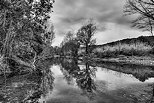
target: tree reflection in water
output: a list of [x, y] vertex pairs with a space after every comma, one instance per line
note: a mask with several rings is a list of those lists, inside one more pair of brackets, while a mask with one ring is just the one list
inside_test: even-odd
[[[97, 89], [97, 85], [95, 84], [96, 70], [96, 66], [99, 66], [103, 68], [109, 68], [109, 69], [125, 73], [131, 74], [139, 80], [145, 80], [146, 78], [153, 77], [153, 70], [150, 68], [146, 68], [147, 71], [142, 71], [142, 69], [141, 68], [137, 69], [139, 68], [132, 69], [132, 67], [126, 66], [127, 67], [122, 67], [117, 65], [101, 63], [100, 64], [95, 64], [89, 60], [87, 62], [86, 60], [81, 62], [76, 59], [71, 59], [57, 58], [59, 59], [53, 58], [55, 59], [41, 60], [37, 62], [36, 61], [36, 66], [37, 70], [32, 73], [21, 75], [14, 75], [11, 77], [9, 76], [5, 78], [2, 75], [0, 78], [0, 102], [5, 103], [39, 103], [40, 98], [45, 98], [49, 95], [48, 94], [52, 93], [54, 80], [53, 74], [50, 69], [51, 69], [51, 66], [55, 64], [60, 66], [65, 79], [69, 85], [70, 84], [73, 83], [74, 79], [77, 85], [82, 91], [83, 95], [87, 96], [90, 99], [94, 99]], [[149, 94], [154, 96], [154, 87], [153, 89]], [[154, 98], [148, 99], [149, 103], [153, 103], [152, 99]], [[141, 73], [142, 74], [144, 75], [142, 77]], [[96, 65], [94, 66], [91, 65]], [[139, 79], [142, 78], [144, 79]]]
[[[96, 86], [94, 80], [94, 79], [96, 75], [95, 73], [96, 69], [95, 67], [90, 66], [90, 61], [86, 61], [81, 65], [79, 67], [78, 60], [76, 59], [68, 59], [70, 60], [63, 59], [61, 62], [62, 69], [61, 67], [61, 69], [64, 75], [66, 80], [67, 80], [68, 84], [70, 84], [71, 80], [75, 79], [78, 87], [82, 90], [83, 90], [83, 94], [87, 96], [91, 99], [93, 99], [94, 93], [96, 90]], [[66, 72], [67, 70], [67, 74]]]
[[[54, 78], [51, 71], [50, 72], [50, 67], [52, 64], [51, 60], [47, 60], [43, 61], [40, 61], [37, 66], [37, 71], [34, 72], [29, 74], [23, 75], [19, 75], [12, 77], [7, 78], [5, 83], [0, 81], [0, 95], [2, 98], [1, 97], [0, 102], [5, 103], [39, 103], [39, 99], [42, 97], [44, 97], [50, 92], [48, 91], [52, 91], [53, 87], [53, 84]], [[4, 80], [5, 79], [1, 80], [4, 81]]]

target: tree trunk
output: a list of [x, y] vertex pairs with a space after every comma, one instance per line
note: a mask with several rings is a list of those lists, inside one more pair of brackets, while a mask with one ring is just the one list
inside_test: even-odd
[[11, 38], [12, 26], [12, 22], [11, 20], [8, 32], [6, 34], [5, 42], [3, 48], [2, 55], [5, 57], [9, 57], [10, 55], [10, 44], [12, 37]]
[[87, 42], [86, 45], [86, 54], [89, 54], [89, 49], [88, 51], [89, 47]]

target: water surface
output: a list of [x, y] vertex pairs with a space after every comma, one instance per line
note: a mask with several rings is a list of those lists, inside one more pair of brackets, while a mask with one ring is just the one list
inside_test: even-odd
[[[149, 67], [128, 65], [120, 64], [121, 65], [110, 63], [97, 63], [93, 61], [83, 62], [77, 60], [60, 58], [58, 59], [51, 59], [39, 62], [37, 68], [41, 71], [37, 71], [34, 73], [25, 75], [21, 75], [7, 78], [5, 81], [1, 80], [0, 85], [1, 90], [0, 93], [0, 101], [5, 102], [18, 103], [38, 103], [38, 102], [42, 103], [46, 101], [48, 103], [132, 103], [138, 99], [129, 92], [128, 92], [126, 88], [130, 88], [136, 86], [144, 89], [145, 85], [154, 83], [154, 71], [153, 67]], [[150, 93], [147, 95], [151, 95]], [[152, 92], [152, 87], [151, 90]]]

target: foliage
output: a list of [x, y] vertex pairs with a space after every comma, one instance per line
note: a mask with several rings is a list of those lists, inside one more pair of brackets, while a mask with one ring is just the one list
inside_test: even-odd
[[80, 44], [77, 39], [76, 36], [75, 38], [73, 33], [69, 31], [64, 38], [64, 39], [61, 44], [61, 49], [62, 55], [69, 55], [74, 57], [78, 57], [78, 50], [80, 46]]
[[56, 46], [54, 47], [53, 48], [53, 54], [56, 55], [61, 55], [61, 48], [57, 46]]
[[[1, 30], [0, 28], [1, 38], [1, 42], [0, 40], [1, 48], [1, 55], [4, 59], [9, 57], [10, 58], [15, 58], [19, 57], [18, 59], [23, 62], [30, 60], [33, 64], [38, 55], [42, 53], [43, 49], [43, 48], [48, 47], [52, 41], [54, 37], [53, 26], [52, 26], [48, 30], [47, 23], [47, 22], [50, 17], [51, 9], [54, 2], [53, 0], [1, 0], [0, 3], [0, 24]], [[24, 57], [28, 56], [27, 60]], [[19, 59], [23, 58], [22, 59], [22, 60]]]

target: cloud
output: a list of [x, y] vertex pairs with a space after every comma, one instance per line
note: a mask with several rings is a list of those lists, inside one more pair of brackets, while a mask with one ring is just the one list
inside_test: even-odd
[[114, 22], [118, 24], [126, 25], [130, 22], [129, 18], [123, 16], [123, 8], [125, 1], [123, 0], [56, 0], [55, 4], [54, 5], [54, 12], [53, 17], [54, 15], [53, 22], [56, 22], [55, 25], [58, 29], [59, 27], [59, 35], [63, 34], [62, 32], [76, 24], [83, 23], [84, 20], [90, 18], [94, 18], [98, 24], [103, 24], [106, 22]]
[[[112, 26], [110, 26], [104, 27], [107, 25], [111, 23], [112, 23], [117, 26], [116, 27], [116, 28], [121, 29], [122, 26], [125, 26], [126, 28], [130, 28], [130, 23], [132, 19], [131, 17], [124, 16], [123, 9], [124, 5], [126, 1], [124, 0], [56, 0], [55, 4], [54, 5], [54, 12], [52, 18], [52, 20], [56, 29], [56, 34], [57, 36], [62, 38], [62, 36], [69, 30], [77, 30], [84, 23], [85, 19], [92, 18], [95, 20], [98, 25], [98, 32], [96, 33], [104, 33], [105, 31], [106, 35], [108, 32], [106, 39], [110, 39], [107, 37], [112, 37], [110, 32], [109, 31], [113, 33], [116, 32], [116, 29], [112, 29]], [[120, 33], [117, 33], [117, 38], [121, 36]], [[127, 29], [122, 28], [125, 30], [127, 30]], [[110, 40], [105, 40], [108, 41]], [[127, 32], [129, 31], [125, 31]]]
[[135, 38], [143, 35], [147, 35], [146, 36], [150, 34], [150, 31], [149, 33], [147, 32], [141, 32], [141, 31], [129, 28], [127, 26], [119, 25], [121, 24], [112, 23], [108, 23], [107, 25], [108, 29], [109, 27], [111, 28], [106, 30], [106, 31], [99, 32], [96, 34], [95, 35], [96, 41], [97, 39], [97, 44], [102, 44], [115, 41], [128, 38]]
[[[62, 22], [72, 24], [77, 22], [81, 22], [83, 20], [81, 19], [89, 18], [93, 18], [100, 22], [110, 21], [113, 22], [117, 22], [115, 21], [123, 15], [123, 10], [124, 0], [56, 0], [55, 7], [54, 11], [60, 15], [62, 15], [58, 18], [61, 19]], [[120, 23], [119, 21], [118, 23]]]

